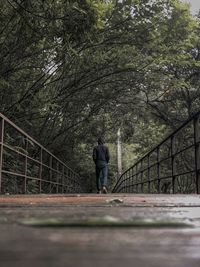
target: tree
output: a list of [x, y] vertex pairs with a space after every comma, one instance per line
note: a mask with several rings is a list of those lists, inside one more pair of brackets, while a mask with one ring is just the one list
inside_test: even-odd
[[[199, 101], [198, 81], [199, 77], [199, 23], [190, 15], [188, 6], [176, 0], [161, 0], [157, 1], [143, 0], [111, 0], [57, 1], [9, 0], [0, 3], [1, 10], [0, 43], [0, 54], [2, 61], [2, 67], [0, 71], [1, 111], [25, 129], [31, 129], [31, 134], [38, 139], [54, 153], [85, 174], [90, 164], [89, 153], [92, 140], [96, 140], [96, 136], [101, 133], [107, 134], [109, 143], [115, 143], [117, 129], [121, 127], [123, 134], [123, 142], [134, 145], [134, 155], [140, 155], [152, 146], [156, 141], [164, 136], [164, 130], [169, 131], [175, 127], [198, 109]], [[88, 154], [84, 162], [80, 161], [81, 157], [84, 153]], [[156, 138], [147, 138], [157, 133]]]

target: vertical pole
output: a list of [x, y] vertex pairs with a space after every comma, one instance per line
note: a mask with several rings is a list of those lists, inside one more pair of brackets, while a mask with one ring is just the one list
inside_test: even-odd
[[125, 181], [126, 177], [126, 173], [123, 177], [122, 189], [122, 193], [123, 191], [125, 194], [126, 190], [126, 179]]
[[134, 184], [133, 175], [133, 168], [131, 168], [131, 193], [135, 192], [134, 191], [134, 187], [133, 182]]
[[69, 178], [68, 187], [69, 189], [69, 193], [73, 192], [71, 191], [72, 185], [72, 175], [71, 170], [68, 170]]
[[158, 192], [160, 195], [161, 191], [161, 187], [160, 174], [160, 148], [158, 145], [157, 150], [157, 172], [158, 186]]
[[49, 182], [50, 188], [50, 194], [51, 192], [54, 187], [54, 185], [52, 188], [52, 157], [50, 154], [49, 165], [49, 175], [50, 179], [49, 177], [50, 181], [50, 184]]
[[144, 192], [143, 184], [144, 186], [143, 181], [143, 160], [141, 160], [141, 170], [140, 168], [141, 176], [140, 174], [141, 180], [141, 189], [142, 193], [144, 193], [143, 190]]
[[64, 192], [64, 165], [62, 165], [62, 183], [61, 181], [62, 185], [62, 195]]
[[75, 193], [76, 191], [75, 178], [75, 174], [73, 172], [72, 175], [73, 179], [72, 180], [73, 184], [72, 191], [73, 189], [72, 193]]
[[134, 166], [133, 171], [133, 177], [134, 187], [134, 191], [132, 192], [137, 193], [136, 186], [137, 188], [136, 183], [136, 166]]
[[150, 189], [150, 154], [148, 154], [148, 171], [147, 175], [148, 181], [148, 192], [149, 194], [151, 190]]
[[76, 174], [75, 173], [73, 177], [74, 177], [73, 183], [74, 181], [74, 191], [76, 194], [77, 190], [76, 178]]
[[171, 139], [171, 163], [172, 179], [172, 191], [174, 195], [175, 193], [175, 178], [174, 174], [175, 170], [175, 163], [174, 148], [174, 136], [172, 136]]
[[43, 192], [42, 191], [42, 176], [43, 162], [43, 151], [41, 147], [40, 154], [40, 162], [39, 177], [39, 193]]
[[74, 192], [71, 190], [73, 190], [72, 186], [73, 188], [73, 177], [71, 169], [70, 172], [70, 182], [69, 187], [70, 193]]
[[56, 181], [57, 183], [56, 188], [56, 192], [58, 195], [59, 191], [59, 162], [57, 162], [56, 167], [57, 172], [56, 173]]
[[126, 175], [126, 193], [130, 192], [129, 191], [129, 172], [127, 172]]
[[66, 168], [66, 181], [65, 182], [66, 186], [65, 187], [67, 191], [68, 194], [69, 190], [68, 192], [69, 189], [70, 177], [70, 176], [68, 168]]
[[199, 194], [200, 194], [200, 142], [199, 144], [200, 138], [200, 126], [199, 122], [200, 118], [199, 116], [195, 118], [194, 119], [194, 136], [195, 152], [195, 164], [196, 180], [196, 193]]
[[125, 180], [126, 174], [124, 174], [122, 180], [122, 184], [121, 185], [123, 194], [125, 191]]
[[136, 164], [136, 193], [138, 193], [138, 164]]
[[73, 185], [72, 190], [73, 190], [72, 193], [75, 193], [76, 192], [75, 183], [75, 175], [72, 171], [72, 178], [73, 176], [72, 181]]
[[127, 180], [126, 182], [127, 174], [128, 173], [125, 173], [123, 182], [124, 184], [124, 191], [126, 194], [126, 184]]
[[28, 138], [25, 138], [25, 150], [26, 154], [25, 159], [25, 165], [24, 176], [25, 174], [24, 181], [24, 194], [28, 193], [27, 192], [27, 171], [28, 157], [27, 159], [28, 151]]
[[4, 134], [4, 120], [2, 117], [0, 120], [0, 195], [2, 192], [2, 173], [3, 157], [3, 150]]
[[134, 171], [135, 167], [132, 167], [132, 193], [136, 193], [136, 189], [135, 191], [136, 185], [134, 184], [136, 184], [135, 180], [135, 176]]
[[120, 177], [122, 173], [122, 157], [121, 142], [121, 132], [119, 127], [117, 134], [117, 159], [118, 173], [118, 177]]

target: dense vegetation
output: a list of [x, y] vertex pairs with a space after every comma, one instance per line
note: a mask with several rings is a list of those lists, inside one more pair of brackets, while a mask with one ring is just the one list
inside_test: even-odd
[[111, 182], [116, 175], [116, 134], [119, 127], [122, 132], [124, 170], [167, 134], [199, 110], [200, 98], [199, 82], [200, 78], [200, 34], [199, 19], [191, 16], [188, 5], [184, 4], [177, 0], [64, 0], [37, 0], [2, 0], [0, 4], [0, 55], [1, 59], [0, 76], [0, 92], [1, 112], [29, 133], [57, 156], [79, 172], [86, 179], [88, 186], [88, 191], [94, 191], [94, 173], [91, 152], [98, 136], [104, 134], [111, 150], [112, 160], [110, 166], [110, 176]]

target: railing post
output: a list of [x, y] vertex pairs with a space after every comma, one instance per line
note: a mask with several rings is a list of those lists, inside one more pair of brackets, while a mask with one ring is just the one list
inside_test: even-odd
[[127, 186], [127, 193], [130, 193], [130, 181], [129, 170], [127, 173], [127, 180], [126, 178]]
[[138, 164], [136, 164], [136, 193], [138, 193]]
[[57, 162], [56, 167], [57, 172], [56, 173], [56, 181], [57, 183], [56, 188], [56, 192], [58, 195], [59, 191], [59, 162]]
[[76, 174], [74, 174], [74, 191], [77, 192], [77, 187], [76, 178]]
[[2, 173], [3, 157], [3, 151], [4, 135], [4, 120], [2, 117], [0, 120], [0, 195], [2, 192]]
[[131, 180], [130, 169], [128, 172], [128, 178], [129, 176], [128, 181], [128, 192], [131, 193]]
[[148, 171], [147, 175], [148, 181], [148, 193], [150, 193], [150, 154], [148, 154]]
[[62, 165], [62, 183], [61, 181], [62, 185], [62, 193], [64, 193], [64, 165]]
[[143, 177], [143, 160], [141, 160], [141, 165], [140, 166], [141, 170], [140, 168], [141, 176], [140, 174], [141, 184], [141, 188], [142, 194], [144, 190]]
[[24, 176], [25, 174], [24, 181], [24, 194], [28, 193], [27, 192], [27, 171], [28, 157], [27, 159], [28, 151], [28, 140], [29, 139], [25, 138], [25, 154], [26, 152], [25, 161], [25, 165]]
[[123, 189], [125, 189], [125, 193], [127, 193], [127, 172], [125, 175], [125, 179], [124, 184], [125, 188]]
[[199, 121], [200, 119], [199, 114], [198, 116], [194, 118], [194, 136], [195, 152], [195, 164], [196, 180], [196, 190], [197, 194], [200, 194], [200, 142], [200, 126]]
[[172, 179], [172, 191], [174, 195], [175, 193], [175, 178], [174, 174], [175, 168], [175, 163], [174, 148], [174, 137], [172, 134], [171, 139], [171, 163]]
[[157, 150], [157, 171], [158, 185], [158, 192], [160, 195], [161, 190], [160, 175], [160, 148], [158, 145]]
[[[50, 155], [49, 164], [49, 171], [50, 177], [49, 175], [50, 184], [49, 182], [50, 188], [50, 194], [52, 190], [52, 182], [51, 184], [52, 180], [52, 155]], [[54, 184], [53, 187], [54, 189]]]
[[133, 168], [131, 168], [131, 193], [135, 192], [134, 191], [134, 184], [133, 186], [134, 181], [133, 176], [134, 178], [133, 173]]
[[133, 177], [134, 187], [134, 193], [137, 193], [137, 189], [136, 180], [136, 166], [133, 167], [133, 171], [134, 179]]
[[127, 193], [129, 193], [130, 187], [129, 188], [130, 184], [130, 180], [129, 171], [127, 173]]
[[133, 190], [133, 191], [131, 192], [136, 193], [136, 189], [135, 180], [135, 174], [134, 173], [135, 169], [133, 166], [132, 171], [132, 175], [133, 175], [132, 179], [133, 187], [132, 186]]
[[40, 152], [40, 160], [39, 175], [39, 191], [41, 194], [42, 190], [42, 179], [43, 165], [43, 151], [41, 147]]

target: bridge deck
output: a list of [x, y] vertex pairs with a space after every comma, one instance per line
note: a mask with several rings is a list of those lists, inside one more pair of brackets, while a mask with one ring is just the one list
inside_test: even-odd
[[[29, 266], [45, 267], [62, 266], [104, 267], [111, 266], [121, 266], [176, 267], [200, 266], [200, 196], [196, 195], [127, 195], [70, 195], [66, 196], [60, 195], [18, 196], [0, 196], [0, 259], [2, 267], [18, 266], [22, 267]], [[23, 225], [24, 220], [28, 220], [32, 218], [39, 220], [40, 223], [51, 218], [61, 219], [64, 221], [75, 220], [73, 221], [82, 220], [89, 217], [94, 217], [103, 218], [108, 215], [118, 218], [122, 221], [134, 221], [137, 217], [141, 222], [140, 228], [136, 225], [132, 227], [86, 227], [82, 226], [76, 227], [71, 226], [61, 227], [54, 227], [55, 225], [48, 227], [48, 223], [42, 227], [36, 227]], [[170, 226], [170, 221], [177, 220], [193, 226], [193, 228], [187, 227], [174, 227]], [[157, 223], [156, 218], [169, 223], [163, 227]], [[153, 226], [143, 225], [143, 222], [150, 220], [156, 223]], [[124, 202], [117, 201], [112, 199], [119, 199]]]

